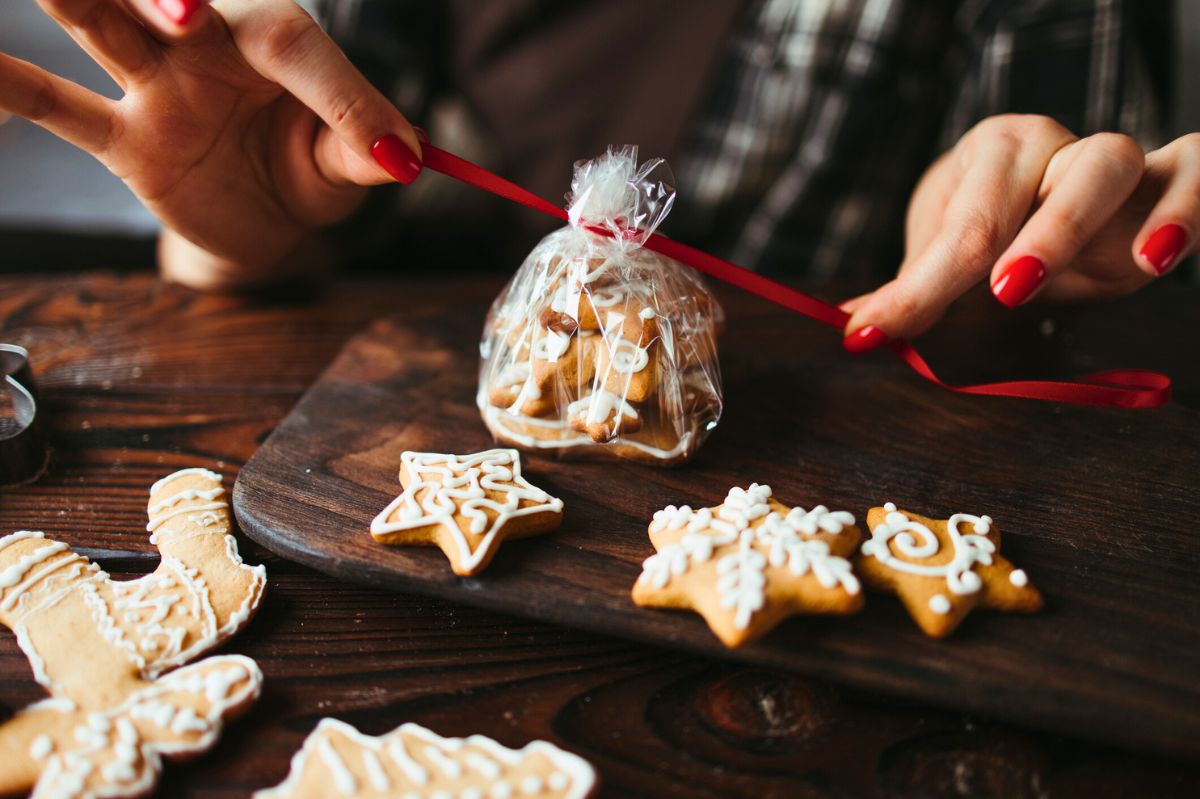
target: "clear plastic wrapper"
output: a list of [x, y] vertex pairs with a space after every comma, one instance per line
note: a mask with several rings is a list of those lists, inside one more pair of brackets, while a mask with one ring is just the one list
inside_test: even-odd
[[550, 234], [537, 245], [491, 307], [481, 343], [482, 360], [477, 401], [484, 420], [497, 440], [527, 450], [553, 451], [564, 456], [604, 456], [635, 459], [665, 466], [689, 459], [721, 417], [722, 399], [716, 340], [723, 313], [695, 271], [642, 246], [669, 211], [675, 197], [669, 170], [660, 158], [638, 165], [636, 147], [626, 147], [576, 165], [568, 202], [569, 225]]

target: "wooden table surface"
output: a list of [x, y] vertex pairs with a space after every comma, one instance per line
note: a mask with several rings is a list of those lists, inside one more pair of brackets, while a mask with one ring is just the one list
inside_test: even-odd
[[[320, 716], [335, 715], [374, 735], [413, 720], [447, 736], [481, 732], [516, 747], [535, 737], [549, 739], [592, 760], [605, 780], [602, 796], [775, 797], [1071, 797], [1200, 795], [1195, 765], [1147, 752], [1121, 751], [757, 668], [751, 668], [539, 624], [437, 601], [348, 585], [282, 560], [243, 540], [247, 560], [268, 565], [269, 589], [259, 617], [226, 648], [256, 658], [267, 677], [265, 694], [249, 715], [229, 727], [215, 750], [192, 764], [168, 766], [159, 796], [239, 797], [283, 779], [291, 755]], [[420, 307], [483, 303], [500, 288], [495, 278], [439, 282], [339, 283], [314, 296], [269, 300], [198, 295], [142, 275], [0, 276], [0, 339], [30, 348], [43, 394], [42, 415], [54, 452], [48, 474], [31, 486], [0, 492], [0, 532], [38, 528], [93, 557], [118, 578], [152, 571], [158, 556], [143, 532], [146, 490], [153, 481], [176, 468], [201, 464], [221, 472], [228, 482], [346, 341], [376, 317]], [[1117, 364], [1165, 368], [1176, 380], [1176, 403], [1193, 411], [1200, 406], [1200, 367], [1180, 331], [1196, 330], [1200, 290], [1166, 286], [1109, 307], [1001, 314], [981, 298], [970, 298], [922, 347], [934, 363], [954, 363], [953, 379], [1061, 374]], [[0, 718], [43, 696], [11, 634], [0, 632]], [[897, 368], [878, 359], [846, 363], [846, 369]], [[796, 322], [795, 335], [830, 336], [812, 323]], [[988, 364], [967, 357], [979, 350], [990, 354]], [[1113, 351], [1129, 355], [1125, 364], [1108, 361]], [[1147, 453], [1147, 459], [1170, 459], [1170, 453]]]

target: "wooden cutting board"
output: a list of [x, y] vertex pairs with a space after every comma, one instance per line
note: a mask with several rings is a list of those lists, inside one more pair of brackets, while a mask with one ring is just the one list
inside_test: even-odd
[[[565, 524], [555, 535], [505, 544], [488, 570], [474, 578], [455, 577], [438, 549], [382, 547], [368, 535], [369, 520], [399, 492], [397, 473], [402, 450], [468, 453], [493, 445], [474, 406], [479, 336], [485, 307], [465, 307], [452, 318], [432, 315], [380, 320], [350, 343], [240, 473], [233, 496], [237, 518], [247, 535], [278, 554], [348, 581], [438, 597], [573, 627], [798, 672], [1085, 737], [1190, 756], [1200, 755], [1200, 412], [1179, 403], [1154, 411], [1131, 412], [957, 396], [924, 384], [885, 353], [852, 360], [841, 353], [835, 336], [757, 300], [727, 296], [729, 323], [722, 347], [727, 409], [721, 425], [691, 465], [665, 470], [631, 463], [567, 462], [526, 454], [523, 468], [532, 481], [565, 501]], [[766, 482], [786, 504], [851, 510], [861, 522], [868, 508], [890, 500], [917, 513], [942, 518], [954, 512], [990, 514], [1003, 534], [1003, 553], [1026, 572], [1046, 596], [1046, 609], [1035, 617], [975, 611], [947, 641], [924, 638], [892, 596], [870, 594], [864, 612], [851, 618], [793, 618], [755, 645], [734, 652], [723, 649], [697, 615], [634, 607], [628, 592], [652, 551], [645, 528], [654, 511], [668, 504], [716, 505], [731, 485]], [[965, 379], [1145, 363], [1146, 357], [1096, 361], [1091, 353], [1149, 352], [1151, 339], [1136, 301], [1116, 309], [1061, 312], [1052, 324], [1031, 311], [1008, 316], [983, 300], [968, 303], [927, 346], [936, 361], [963, 361], [961, 341], [992, 364]], [[1196, 293], [1180, 306], [1180, 330], [1195, 323]]]

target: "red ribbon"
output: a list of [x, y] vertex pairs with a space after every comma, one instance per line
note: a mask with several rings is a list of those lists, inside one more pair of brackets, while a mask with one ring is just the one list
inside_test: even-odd
[[[1114, 370], [1083, 375], [1076, 381], [1011, 381], [955, 387], [943, 382], [913, 347], [907, 341], [894, 341], [889, 348], [921, 377], [949, 391], [966, 394], [1013, 397], [1085, 405], [1130, 408], [1157, 408], [1170, 400], [1171, 378], [1161, 373], [1137, 369]], [[730, 262], [654, 232], [643, 246], [687, 265], [703, 273], [840, 330], [851, 316], [835, 306]], [[462, 158], [423, 142], [424, 167], [565, 221], [568, 215], [562, 208]], [[598, 228], [587, 228], [598, 235], [613, 235], [610, 231]]]

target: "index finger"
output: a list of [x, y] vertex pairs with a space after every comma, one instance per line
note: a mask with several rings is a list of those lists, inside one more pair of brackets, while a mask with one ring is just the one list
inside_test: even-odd
[[943, 213], [939, 231], [925, 249], [905, 261], [897, 277], [858, 304], [846, 327], [845, 347], [855, 353], [875, 348], [890, 339], [909, 338], [924, 332], [941, 317], [948, 305], [981, 280], [1014, 237], [1035, 201], [1046, 165], [1054, 153], [1073, 138], [1066, 130], [1056, 126], [1029, 136], [1017, 136], [1004, 129], [983, 137], [969, 157], [969, 162]]
[[289, 0], [241, 0], [221, 4], [220, 11], [229, 26], [236, 45], [251, 67], [289, 92], [325, 122], [338, 141], [332, 146], [317, 147], [318, 163], [329, 178], [367, 185], [397, 180], [407, 184], [420, 173], [421, 144], [410, 123], [351, 63], [341, 50], [305, 11]]

